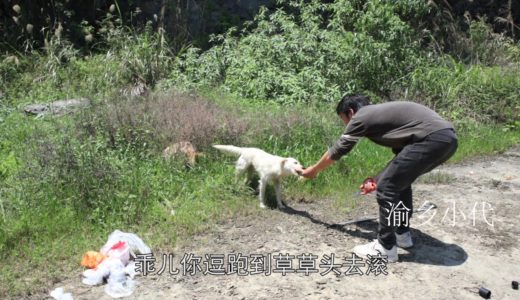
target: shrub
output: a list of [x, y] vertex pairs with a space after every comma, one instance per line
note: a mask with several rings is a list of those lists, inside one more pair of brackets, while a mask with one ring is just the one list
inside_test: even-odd
[[402, 18], [401, 14], [421, 15], [420, 2], [415, 1], [406, 12], [390, 2], [382, 1], [341, 1], [330, 3], [323, 3], [319, 1], [282, 1], [287, 7], [270, 13], [264, 9], [256, 17], [254, 22], [245, 30], [238, 33], [233, 28], [224, 35], [215, 37], [216, 46], [201, 54], [197, 49], [190, 49], [183, 54], [177, 62], [171, 79], [176, 83], [190, 86], [213, 85], [222, 85], [228, 90], [245, 97], [259, 99], [272, 99], [285, 103], [320, 101], [336, 101], [341, 94], [349, 91], [370, 90], [381, 95], [387, 95], [392, 82], [403, 75], [414, 65], [418, 51], [417, 34]]
[[200, 149], [207, 149], [214, 141], [239, 144], [242, 136], [249, 129], [249, 125], [239, 116], [238, 110], [228, 107], [220, 107], [213, 102], [192, 93], [184, 93], [173, 91], [153, 95], [143, 98], [123, 98], [102, 108], [100, 118], [105, 121], [101, 132], [107, 132], [113, 148], [125, 148], [129, 146], [139, 151], [145, 151], [150, 150], [156, 152], [172, 143], [182, 141], [190, 141]]

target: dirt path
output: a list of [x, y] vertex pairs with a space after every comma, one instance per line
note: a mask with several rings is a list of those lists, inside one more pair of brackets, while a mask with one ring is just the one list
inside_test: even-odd
[[[414, 207], [419, 207], [426, 200], [438, 205], [437, 209], [415, 214], [412, 223], [415, 247], [408, 251], [399, 249], [399, 263], [387, 265], [372, 271], [386, 271], [387, 275], [381, 273], [377, 277], [366, 264], [359, 268], [365, 275], [345, 275], [349, 264], [342, 259], [351, 257], [351, 248], [375, 238], [376, 222], [369, 222], [337, 228], [327, 228], [330, 223], [343, 221], [352, 217], [377, 213], [375, 199], [369, 196], [358, 200], [364, 202], [348, 216], [335, 212], [330, 200], [321, 200], [314, 203], [292, 202], [286, 211], [264, 210], [258, 216], [230, 221], [177, 247], [174, 252], [173, 267], [181, 269], [180, 275], [155, 275], [137, 278], [139, 285], [129, 299], [335, 299], [339, 298], [354, 299], [396, 298], [407, 299], [481, 299], [476, 293], [481, 285], [491, 290], [493, 299], [520, 299], [520, 291], [511, 289], [511, 280], [520, 281], [520, 172], [520, 146], [501, 155], [438, 168], [430, 179], [414, 185]], [[325, 275], [298, 273], [240, 276], [236, 275], [182, 274], [181, 259], [185, 253], [202, 257], [201, 269], [206, 271], [204, 255], [223, 254], [228, 262], [230, 254], [254, 255], [272, 255], [271, 272], [276, 268], [275, 258], [281, 253], [295, 256], [292, 268], [298, 270], [299, 255], [303, 253], [316, 255], [315, 267], [320, 273], [327, 270], [319, 267], [325, 257], [335, 254], [335, 263], [346, 264], [338, 269], [343, 273], [338, 277], [332, 272]], [[73, 294], [75, 299], [109, 299], [101, 287], [83, 286], [77, 277], [57, 284]], [[248, 264], [251, 272], [253, 264], [250, 257]], [[219, 262], [214, 260], [217, 270]], [[160, 267], [160, 262], [156, 262], [156, 268]]]

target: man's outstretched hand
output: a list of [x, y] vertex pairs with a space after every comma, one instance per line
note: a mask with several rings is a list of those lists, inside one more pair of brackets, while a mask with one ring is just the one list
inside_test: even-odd
[[327, 168], [335, 162], [335, 161], [331, 159], [328, 153], [328, 151], [326, 151], [317, 163], [303, 170], [303, 171], [301, 175], [302, 176], [308, 179], [314, 179], [318, 174], [318, 173]]
[[318, 172], [316, 168], [312, 167], [307, 167], [309, 168], [304, 169], [301, 175], [302, 176], [308, 179], [313, 179], [317, 176]]

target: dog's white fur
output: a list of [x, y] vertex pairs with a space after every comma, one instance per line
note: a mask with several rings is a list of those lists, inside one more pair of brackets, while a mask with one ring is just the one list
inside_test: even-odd
[[265, 209], [265, 192], [267, 183], [272, 183], [275, 188], [277, 204], [280, 209], [285, 207], [282, 202], [281, 181], [283, 177], [290, 175], [300, 176], [303, 170], [302, 165], [295, 159], [290, 157], [288, 158], [281, 157], [270, 154], [258, 148], [243, 148], [230, 145], [213, 145], [213, 147], [224, 152], [240, 156], [236, 162], [236, 174], [237, 178], [241, 176], [252, 168], [257, 172], [260, 178], [259, 181], [259, 191], [260, 207]]

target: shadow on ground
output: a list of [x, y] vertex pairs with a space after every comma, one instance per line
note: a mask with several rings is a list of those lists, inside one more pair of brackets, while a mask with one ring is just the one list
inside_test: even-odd
[[[399, 260], [402, 262], [409, 262], [421, 264], [448, 266], [455, 266], [463, 264], [467, 260], [468, 256], [467, 252], [459, 245], [446, 243], [439, 240], [434, 237], [412, 227], [411, 231], [414, 241], [414, 247], [406, 249], [407, 253], [399, 253]], [[312, 223], [324, 226], [330, 230], [337, 230], [341, 232], [352, 236], [370, 241], [376, 238], [378, 221], [368, 221], [360, 222], [355, 225], [343, 226], [338, 226], [336, 224], [325, 222], [314, 217], [306, 211], [297, 210], [291, 207], [288, 207], [282, 211], [291, 215], [295, 215], [309, 219]], [[363, 229], [363, 231], [357, 229], [359, 228]]]

